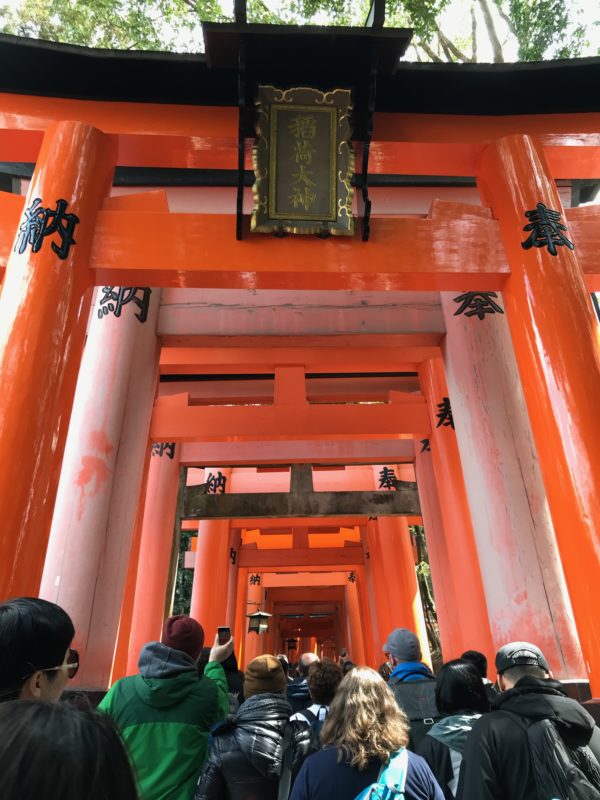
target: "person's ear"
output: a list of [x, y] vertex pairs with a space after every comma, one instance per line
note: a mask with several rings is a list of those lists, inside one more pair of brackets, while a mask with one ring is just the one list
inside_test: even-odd
[[505, 679], [502, 674], [498, 674], [497, 677], [497, 683], [499, 688], [501, 692], [507, 691], [507, 687]]
[[40, 699], [42, 696], [42, 688], [43, 672], [39, 671], [39, 670], [35, 672], [26, 680], [21, 689], [20, 696], [21, 699]]
[[554, 679], [553, 671], [549, 670], [546, 673], [546, 679]]

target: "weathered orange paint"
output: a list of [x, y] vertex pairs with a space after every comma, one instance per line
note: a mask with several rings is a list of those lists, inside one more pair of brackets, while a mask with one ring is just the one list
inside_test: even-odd
[[505, 307], [566, 580], [582, 649], [594, 695], [600, 694], [600, 627], [598, 620], [597, 588], [600, 577], [600, 459], [597, 446], [600, 436], [600, 419], [597, 406], [600, 395], [600, 351], [598, 328], [584, 283], [579, 239], [571, 224], [565, 234], [573, 241], [575, 250], [560, 245], [553, 257], [545, 247], [523, 250], [522, 244], [529, 234], [522, 229], [528, 221], [524, 213], [542, 203], [564, 216], [562, 205], [539, 142], [526, 136], [512, 136], [495, 142], [486, 149], [479, 173], [481, 187], [499, 220], [504, 246], [512, 273], [503, 293]]
[[146, 642], [159, 641], [165, 617], [166, 596], [172, 549], [179, 480], [179, 460], [177, 447], [173, 459], [166, 457], [154, 457], [150, 459], [146, 497], [142, 528], [131, 629], [127, 674], [136, 674], [140, 650]]
[[129, 643], [131, 632], [132, 621], [141, 539], [151, 453], [151, 447], [149, 442], [147, 449], [144, 465], [142, 483], [138, 500], [136, 519], [129, 558], [128, 567], [116, 645], [110, 683], [112, 684], [127, 674], [127, 664], [129, 656]]
[[454, 427], [442, 425], [437, 427], [439, 421], [436, 416], [438, 405], [448, 393], [443, 364], [441, 358], [424, 362], [418, 371], [422, 390], [427, 398], [431, 417], [432, 431], [430, 438], [431, 453], [446, 541], [450, 556], [447, 567], [452, 573], [457, 605], [460, 610], [460, 617], [456, 622], [456, 635], [452, 643], [452, 651], [443, 653], [446, 659], [457, 657], [466, 649], [476, 649], [486, 654], [490, 663], [494, 663], [495, 652], [492, 641], [475, 540]]
[[350, 639], [349, 652], [349, 656], [352, 661], [359, 665], [366, 665], [366, 660], [363, 637], [363, 626], [356, 582], [348, 582], [345, 589], [348, 629]]
[[[212, 643], [218, 627], [227, 625], [227, 603], [228, 577], [230, 565], [229, 550], [229, 540], [230, 524], [229, 520], [201, 520], [199, 526], [195, 566], [191, 600], [190, 615], [197, 620], [204, 628], [207, 643]], [[215, 475], [219, 470], [230, 484], [231, 470], [220, 468], [205, 468], [205, 481], [211, 472]]]
[[0, 505], [3, 517], [0, 539], [0, 597], [37, 594], [41, 576], [62, 457], [83, 344], [91, 294], [88, 262], [97, 211], [110, 185], [114, 163], [114, 153], [107, 138], [98, 130], [77, 122], [61, 122], [49, 128], [45, 136], [26, 202], [28, 206], [39, 196], [43, 206], [55, 207], [59, 197], [69, 201], [68, 212], [77, 214], [80, 220], [75, 232], [76, 244], [71, 246], [66, 260], [60, 260], [47, 239], [38, 253], [32, 253], [29, 245], [23, 254], [10, 252], [0, 303], [0, 437], [3, 452], [18, 454], [19, 468], [16, 474], [12, 458], [4, 459], [0, 465]]

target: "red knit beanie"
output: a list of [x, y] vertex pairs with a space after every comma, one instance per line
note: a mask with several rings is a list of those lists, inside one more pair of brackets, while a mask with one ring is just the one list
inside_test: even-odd
[[169, 618], [164, 625], [162, 635], [162, 643], [167, 646], [187, 654], [193, 659], [197, 659], [200, 654], [204, 644], [204, 631], [201, 625], [194, 619], [185, 615], [174, 615]]

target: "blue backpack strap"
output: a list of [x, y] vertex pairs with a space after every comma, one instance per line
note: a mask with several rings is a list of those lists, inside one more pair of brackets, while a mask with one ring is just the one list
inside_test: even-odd
[[[374, 787], [381, 785], [389, 787], [390, 791], [393, 787], [397, 787], [398, 791], [404, 795], [408, 768], [408, 752], [406, 748], [402, 748], [401, 750], [391, 756], [388, 762], [381, 768], [376, 782], [366, 787], [354, 800], [368, 800]], [[387, 797], [388, 790], [385, 790]]]
[[402, 748], [397, 753], [391, 756], [389, 761], [380, 774], [378, 780], [379, 782], [389, 786], [397, 786], [400, 792], [404, 792], [406, 782], [408, 767], [408, 752], [406, 748]]

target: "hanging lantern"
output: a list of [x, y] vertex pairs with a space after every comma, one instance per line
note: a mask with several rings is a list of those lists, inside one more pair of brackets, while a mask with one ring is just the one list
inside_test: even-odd
[[269, 624], [269, 618], [273, 615], [263, 611], [258, 611], [247, 615], [249, 621], [248, 632], [253, 632], [260, 634], [268, 632]]

